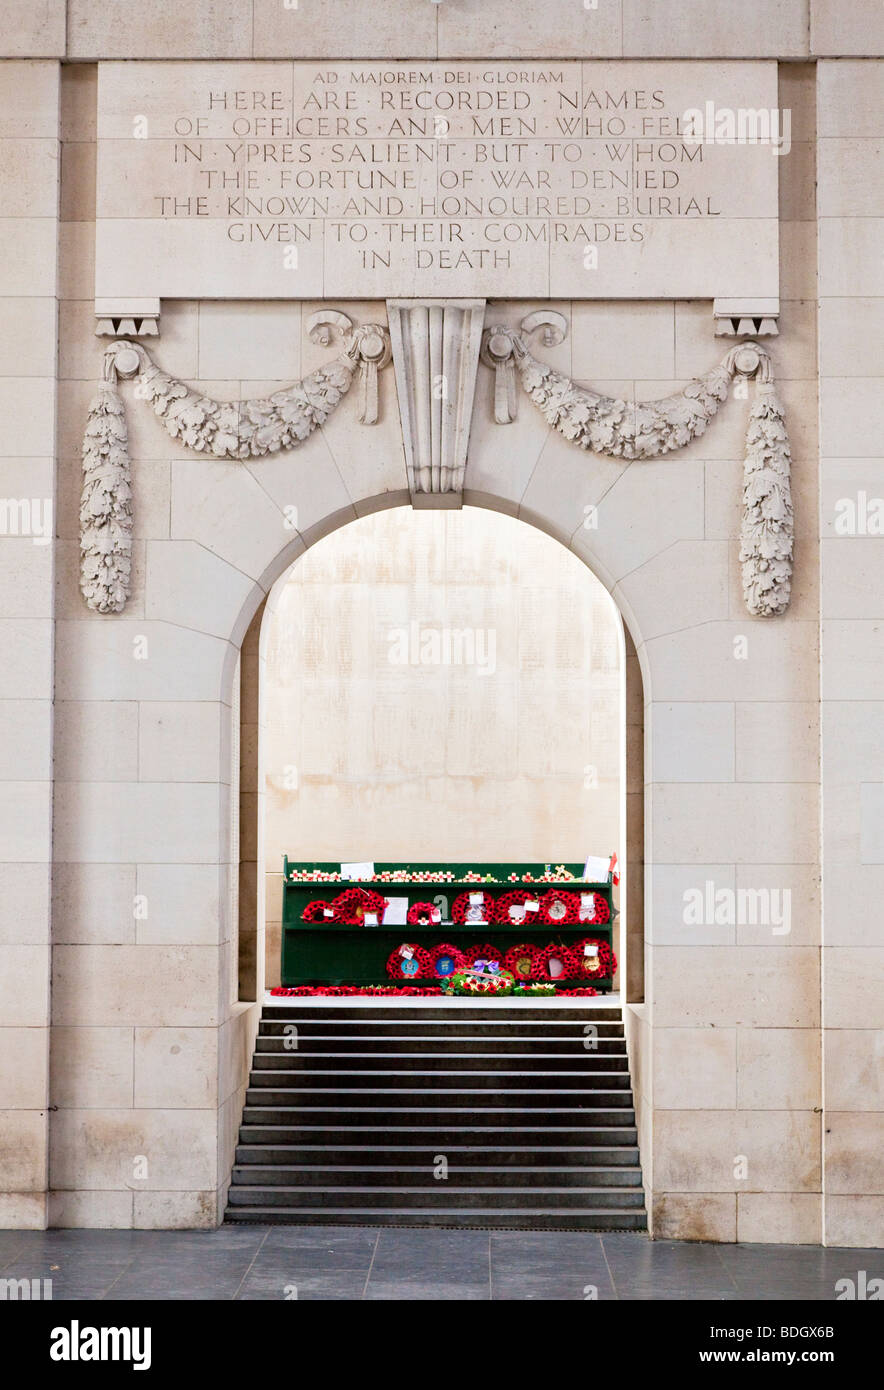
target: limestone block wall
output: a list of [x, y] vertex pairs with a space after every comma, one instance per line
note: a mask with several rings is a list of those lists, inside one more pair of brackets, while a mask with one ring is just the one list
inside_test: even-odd
[[884, 939], [881, 904], [884, 887], [884, 773], [881, 754], [884, 723], [884, 645], [881, 616], [884, 588], [884, 460], [880, 455], [884, 422], [884, 273], [881, 256], [884, 204], [880, 181], [880, 150], [884, 127], [884, 62], [842, 59], [819, 63], [817, 156], [819, 243], [820, 457], [823, 877], [822, 997], [824, 1049], [826, 1240], [833, 1244], [866, 1244], [884, 1231]]
[[4, 652], [0, 673], [0, 1054], [0, 1226], [43, 1227], [47, 1218], [50, 918], [54, 584], [55, 431], [55, 340], [58, 305], [57, 248], [59, 205], [59, 66], [53, 61], [24, 61], [3, 64], [0, 91], [0, 320], [0, 417], [0, 638]]

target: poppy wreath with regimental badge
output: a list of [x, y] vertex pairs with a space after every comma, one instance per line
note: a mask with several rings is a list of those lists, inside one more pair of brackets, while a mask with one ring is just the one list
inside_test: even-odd
[[527, 943], [514, 946], [507, 951], [504, 960], [505, 967], [513, 973], [517, 980], [527, 981], [534, 978], [533, 974], [536, 962], [540, 952], [540, 948], [533, 944]]
[[[577, 961], [576, 976], [582, 978], [602, 978], [615, 975], [618, 959], [607, 942], [593, 937], [588, 937], [572, 945], [571, 950]], [[586, 945], [594, 945], [598, 947], [598, 955], [585, 955]]]
[[515, 890], [501, 895], [497, 900], [495, 906], [495, 915], [497, 923], [501, 924], [521, 926], [527, 922], [537, 921], [540, 912], [526, 912], [524, 906], [528, 902], [539, 902], [536, 894], [522, 890]]
[[305, 907], [302, 914], [302, 920], [308, 922], [315, 922], [333, 920], [335, 915], [334, 909], [331, 903], [323, 900], [315, 900], [308, 903]]
[[387, 899], [372, 890], [359, 888], [351, 888], [338, 895], [332, 902], [336, 920], [344, 924], [360, 926], [364, 924], [365, 913], [375, 913], [380, 924], [387, 905]]
[[579, 898], [572, 892], [553, 889], [545, 894], [540, 900], [540, 921], [548, 925], [568, 925], [577, 923], [579, 919]]
[[436, 904], [424, 902], [415, 902], [409, 907], [406, 918], [407, 922], [412, 925], [430, 926], [437, 925], [441, 922], [441, 910]]
[[[486, 925], [495, 922], [495, 901], [492, 895], [484, 893], [477, 893], [473, 889], [473, 893], [465, 892], [457, 896], [452, 905], [451, 912], [452, 922], [463, 925]], [[482, 900], [481, 904], [474, 904], [469, 901], [472, 896], [480, 896]]]
[[610, 919], [610, 908], [606, 899], [600, 893], [592, 893], [593, 902], [591, 915], [588, 907], [584, 907], [581, 901], [583, 894], [578, 899], [578, 915], [574, 920], [580, 922], [600, 924], [607, 923]]
[[437, 979], [446, 979], [466, 966], [463, 954], [457, 947], [447, 943], [442, 943], [430, 949], [428, 966], [426, 978]]
[[[404, 943], [392, 952], [386, 963], [386, 972], [389, 977], [398, 980], [413, 980], [430, 978], [430, 955], [426, 950], [413, 943]], [[408, 948], [412, 953], [410, 957], [401, 955], [404, 947]]]
[[580, 973], [578, 962], [571, 947], [551, 943], [540, 951], [536, 959], [532, 978], [543, 983], [556, 983], [577, 977]]

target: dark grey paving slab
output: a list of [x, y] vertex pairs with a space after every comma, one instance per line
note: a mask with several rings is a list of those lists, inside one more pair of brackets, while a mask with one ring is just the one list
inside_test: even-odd
[[285, 1271], [276, 1272], [254, 1269], [236, 1295], [237, 1300], [248, 1301], [273, 1301], [362, 1300], [365, 1284], [365, 1274], [355, 1270], [328, 1270], [305, 1277], [300, 1275], [295, 1280], [285, 1277]]
[[256, 1257], [256, 1266], [271, 1258], [290, 1257], [303, 1267], [317, 1271], [334, 1269], [367, 1270], [375, 1252], [378, 1240], [378, 1230], [369, 1228], [353, 1228], [280, 1226], [271, 1228]]
[[366, 1299], [453, 1299], [484, 1300], [490, 1298], [490, 1250], [488, 1233], [479, 1231], [457, 1231], [422, 1229], [379, 1230], [377, 1246], [370, 1270], [365, 1295]]
[[588, 1232], [528, 1232], [524, 1233], [491, 1233], [490, 1241], [492, 1298], [516, 1299], [523, 1298], [568, 1299], [610, 1299], [616, 1296], [614, 1286], [599, 1235]]
[[736, 1280], [720, 1259], [719, 1246], [699, 1243], [655, 1241], [644, 1238], [634, 1239], [615, 1234], [602, 1236], [602, 1244], [619, 1299], [689, 1299], [731, 1300], [739, 1291]]
[[429, 1280], [424, 1282], [413, 1278], [404, 1278], [400, 1280], [370, 1281], [363, 1297], [370, 1301], [488, 1301], [491, 1297], [488, 1283], [464, 1283]]

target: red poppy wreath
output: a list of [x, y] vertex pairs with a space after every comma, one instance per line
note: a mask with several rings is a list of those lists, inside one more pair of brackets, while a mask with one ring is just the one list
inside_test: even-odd
[[579, 963], [569, 947], [551, 944], [540, 951], [536, 961], [532, 978], [539, 981], [557, 983], [576, 977], [579, 973]]
[[415, 902], [409, 907], [406, 918], [407, 922], [412, 925], [430, 926], [439, 924], [441, 920], [441, 912], [438, 906], [432, 903], [422, 902]]
[[[413, 980], [427, 978], [429, 974], [430, 957], [428, 952], [419, 946], [411, 943], [404, 943], [392, 952], [386, 963], [386, 972], [390, 978], [400, 980]], [[410, 955], [402, 955], [405, 949], [411, 951]]]
[[[458, 924], [475, 925], [486, 925], [495, 921], [495, 903], [493, 895], [475, 891], [465, 892], [456, 897], [452, 905], [451, 912], [452, 921]], [[475, 903], [470, 900], [475, 897], [481, 901]]]
[[335, 916], [335, 911], [331, 903], [323, 900], [315, 900], [308, 903], [305, 907], [302, 914], [302, 920], [308, 922], [331, 921]]
[[[580, 894], [578, 916], [575, 920], [581, 922], [601, 924], [607, 923], [610, 919], [610, 909], [607, 901], [601, 894], [595, 893], [590, 894], [585, 892]], [[592, 898], [592, 904], [584, 905], [584, 898]]]
[[[615, 973], [617, 966], [617, 958], [606, 941], [591, 937], [587, 937], [577, 943], [571, 948], [577, 960], [576, 975], [581, 978], [604, 978]], [[586, 946], [597, 946], [597, 953], [586, 954]]]
[[526, 981], [534, 977], [533, 972], [540, 950], [539, 946], [527, 943], [514, 946], [507, 951], [504, 960], [505, 967], [515, 976], [516, 980]]
[[549, 925], [576, 924], [579, 920], [579, 899], [575, 893], [554, 889], [546, 893], [540, 900], [540, 921]]
[[465, 964], [462, 952], [456, 947], [448, 943], [442, 943], [429, 950], [429, 962], [427, 972], [427, 978], [434, 979], [446, 979], [457, 970], [463, 969]]
[[496, 921], [501, 924], [522, 926], [526, 922], [536, 922], [539, 914], [539, 907], [534, 911], [527, 911], [525, 905], [529, 903], [538, 904], [538, 899], [536, 895], [523, 890], [515, 890], [501, 895], [496, 902]]
[[332, 902], [336, 921], [349, 925], [363, 926], [366, 913], [375, 914], [379, 924], [382, 920], [388, 901], [381, 895], [369, 889], [352, 888], [338, 895]]
[[486, 943], [484, 944], [471, 946], [462, 952], [463, 957], [468, 967], [473, 967], [477, 961], [488, 961], [495, 962], [502, 967], [504, 963], [504, 956], [500, 947]]

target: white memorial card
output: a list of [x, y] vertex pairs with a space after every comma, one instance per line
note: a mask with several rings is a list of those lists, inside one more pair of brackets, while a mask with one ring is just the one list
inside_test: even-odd
[[355, 862], [341, 862], [341, 878], [347, 880], [372, 880], [375, 876], [374, 862], [369, 861], [359, 861]]
[[409, 903], [408, 896], [395, 896], [387, 898], [387, 906], [383, 915], [383, 925], [405, 925], [407, 921], [407, 914]]

